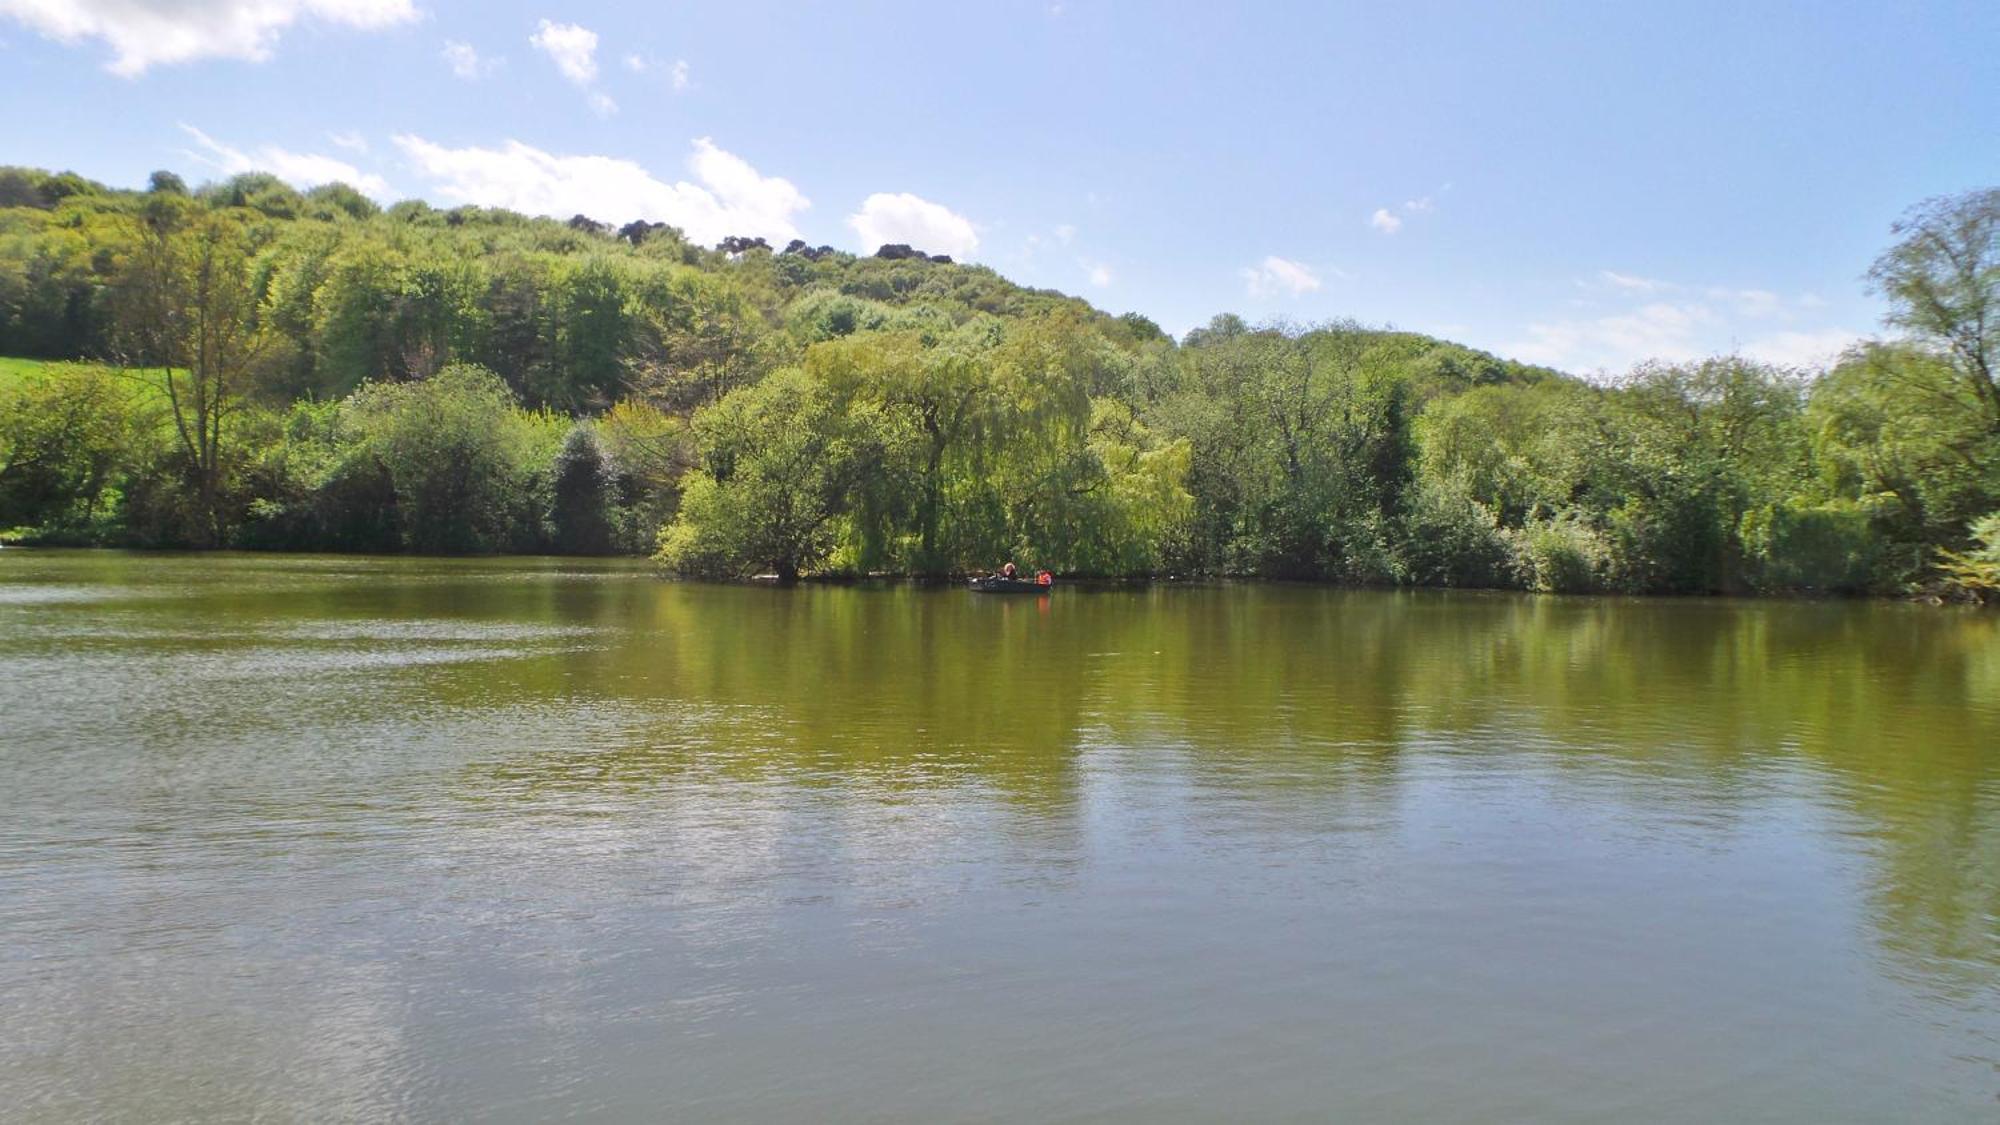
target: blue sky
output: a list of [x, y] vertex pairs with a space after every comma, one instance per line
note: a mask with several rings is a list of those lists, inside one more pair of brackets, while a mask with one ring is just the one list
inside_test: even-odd
[[1880, 308], [1861, 278], [1901, 211], [1925, 197], [2000, 183], [2000, 4], [1776, 3], [1123, 4], [1085, 0], [1014, 4], [614, 4], [575, 0], [0, 0], [0, 62], [10, 77], [0, 158], [135, 186], [159, 166], [199, 179], [259, 166], [304, 183], [339, 175], [379, 196], [677, 222], [705, 240], [741, 232], [869, 251], [886, 239], [989, 264], [1017, 281], [1075, 292], [1114, 312], [1139, 310], [1178, 334], [1222, 311], [1305, 322], [1340, 317], [1437, 333], [1508, 355], [1585, 372], [1736, 349], [1779, 361], [1808, 362], [1876, 329]]

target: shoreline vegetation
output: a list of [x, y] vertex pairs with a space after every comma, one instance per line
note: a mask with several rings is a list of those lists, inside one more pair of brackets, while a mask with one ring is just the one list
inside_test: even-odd
[[339, 183], [301, 192], [259, 173], [194, 188], [167, 171], [136, 192], [33, 169], [0, 168], [0, 484], [0, 543], [416, 554], [650, 555], [675, 574], [715, 579], [962, 576], [1014, 560], [1068, 579], [1254, 578], [1358, 585], [1616, 593], [1878, 595], [2000, 601], [2000, 189], [1922, 202], [1897, 224], [1867, 280], [1888, 304], [1890, 336], [1856, 345], [1825, 370], [1793, 371], [1727, 355], [1590, 381], [1417, 334], [1350, 323], [1253, 325], [1225, 313], [1176, 341], [1150, 322], [899, 245], [869, 256], [734, 237], [707, 249], [667, 225], [548, 219], [407, 201], [385, 209]]

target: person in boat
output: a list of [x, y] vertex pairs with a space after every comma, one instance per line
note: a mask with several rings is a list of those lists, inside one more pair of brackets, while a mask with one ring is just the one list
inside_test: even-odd
[[1053, 580], [1053, 576], [1051, 572], [1045, 568], [1038, 571], [1035, 581], [1038, 585], [1046, 588], [1052, 586]]
[[1003, 566], [998, 573], [998, 577], [1008, 581], [1012, 581], [1016, 579], [1018, 571], [1015, 563], [1011, 561], [1007, 561]]

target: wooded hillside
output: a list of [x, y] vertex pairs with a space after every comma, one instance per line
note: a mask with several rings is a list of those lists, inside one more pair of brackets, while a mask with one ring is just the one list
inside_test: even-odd
[[301, 193], [266, 175], [244, 175], [194, 191], [166, 172], [141, 191], [117, 191], [68, 174], [0, 169], [0, 356], [0, 391], [0, 529], [24, 541], [374, 551], [652, 552], [687, 574], [958, 573], [1013, 559], [1077, 575], [1234, 574], [1376, 583], [1666, 592], [1765, 590], [1887, 592], [1946, 581], [1976, 593], [2000, 560], [2000, 415], [1988, 325], [2000, 323], [2000, 192], [1977, 192], [1914, 210], [1874, 272], [1903, 337], [1855, 349], [1831, 372], [1782, 371], [1734, 357], [1637, 370], [1604, 386], [1427, 337], [1348, 324], [1254, 326], [1226, 314], [1176, 342], [1151, 322], [898, 246], [872, 256], [738, 239], [699, 248], [671, 227], [401, 203], [385, 210], [341, 184]]

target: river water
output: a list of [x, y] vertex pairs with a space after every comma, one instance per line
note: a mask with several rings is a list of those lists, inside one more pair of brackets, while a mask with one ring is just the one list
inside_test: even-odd
[[0, 1113], [11, 1120], [354, 1119], [874, 1121], [1192, 1120], [1801, 1122], [2000, 1119], [2000, 616], [1892, 604], [1621, 600], [1231, 586], [1001, 596], [906, 587], [777, 589], [668, 583], [627, 562], [137, 555], [0, 550]]

